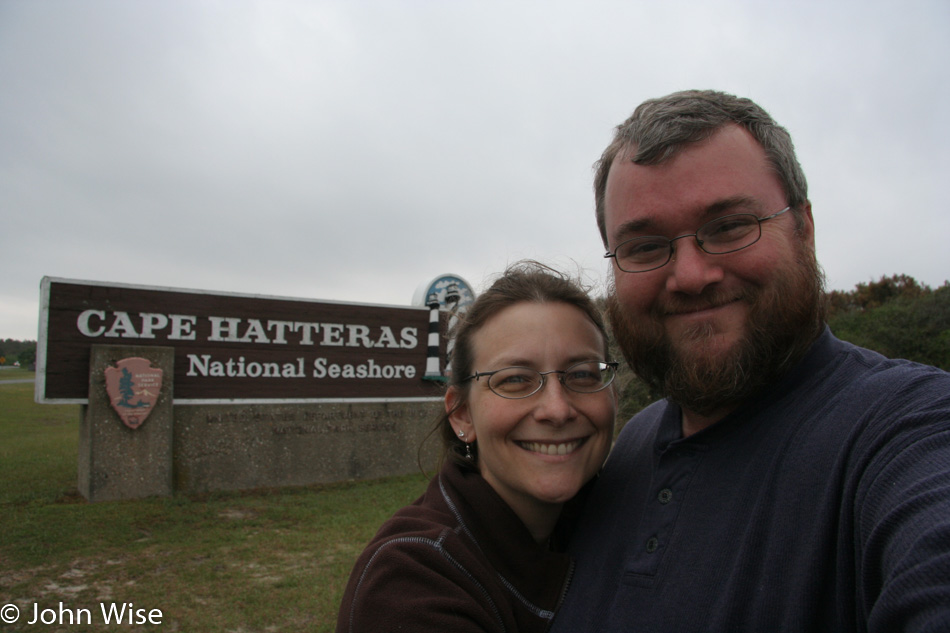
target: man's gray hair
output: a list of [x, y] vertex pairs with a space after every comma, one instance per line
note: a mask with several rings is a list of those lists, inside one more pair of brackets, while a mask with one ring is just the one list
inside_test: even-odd
[[622, 154], [638, 165], [657, 165], [669, 160], [688, 145], [708, 138], [725, 125], [736, 124], [748, 130], [765, 151], [768, 160], [782, 183], [787, 199], [801, 226], [800, 208], [807, 200], [807, 182], [795, 154], [793, 143], [787, 131], [776, 123], [766, 111], [750, 100], [721, 92], [706, 90], [688, 90], [643, 102], [625, 122], [617, 127], [614, 138], [597, 163], [594, 184], [597, 223], [606, 248], [608, 244], [605, 220], [604, 200], [609, 171], [617, 156]]

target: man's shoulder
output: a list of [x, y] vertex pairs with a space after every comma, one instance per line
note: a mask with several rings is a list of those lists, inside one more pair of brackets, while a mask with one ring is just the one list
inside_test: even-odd
[[903, 399], [924, 398], [933, 393], [950, 398], [950, 373], [939, 368], [903, 359], [891, 359], [871, 350], [843, 341], [835, 339], [835, 350], [842, 357], [842, 362], [836, 365], [835, 374], [841, 375], [844, 380], [843, 387], [872, 396], [877, 395], [899, 395]]
[[833, 352], [825, 370], [817, 367], [812, 379], [803, 383], [775, 406], [785, 406], [792, 398], [797, 405], [785, 408], [790, 414], [782, 417], [786, 423], [794, 421], [800, 443], [810, 439], [809, 450], [815, 453], [823, 450], [830, 454], [842, 451], [849, 456], [848, 462], [859, 466], [861, 471], [871, 463], [886, 460], [919, 442], [950, 430], [950, 374], [938, 368], [902, 359], [890, 359], [876, 352], [833, 338], [830, 347]]

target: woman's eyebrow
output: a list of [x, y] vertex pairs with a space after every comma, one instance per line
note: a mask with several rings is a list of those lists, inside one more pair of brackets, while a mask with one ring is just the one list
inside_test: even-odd
[[[497, 369], [512, 367], [523, 367], [540, 371], [548, 371], [548, 369], [540, 367], [540, 364], [525, 357], [510, 356], [508, 357], [503, 356], [493, 360], [496, 367], [490, 370], [478, 370], [481, 371], [490, 371]], [[576, 364], [584, 362], [603, 362], [600, 357], [602, 353], [596, 352], [592, 353], [580, 352], [570, 356], [563, 361], [563, 367], [549, 369], [564, 370]]]

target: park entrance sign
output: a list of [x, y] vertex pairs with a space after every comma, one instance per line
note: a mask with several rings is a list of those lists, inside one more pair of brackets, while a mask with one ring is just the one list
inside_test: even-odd
[[176, 404], [325, 401], [423, 399], [440, 396], [432, 381], [424, 380], [430, 310], [422, 307], [338, 303], [87, 282], [48, 278], [42, 280], [36, 399], [42, 403], [87, 403], [89, 354], [93, 345], [169, 346], [175, 349], [174, 395]]
[[42, 279], [35, 401], [39, 403], [82, 404], [79, 448], [79, 491], [91, 501], [217, 490], [304, 485], [405, 474], [436, 465], [439, 447], [425, 441], [443, 407], [447, 355], [452, 352], [446, 329], [466, 308], [467, 283], [451, 275], [445, 291], [434, 285], [421, 306], [387, 306], [104, 283], [47, 277]]

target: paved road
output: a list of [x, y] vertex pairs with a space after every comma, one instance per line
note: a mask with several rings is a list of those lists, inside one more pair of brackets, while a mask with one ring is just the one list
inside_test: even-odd
[[0, 386], [7, 384], [35, 383], [35, 378], [31, 378], [29, 379], [20, 379], [0, 380]]

